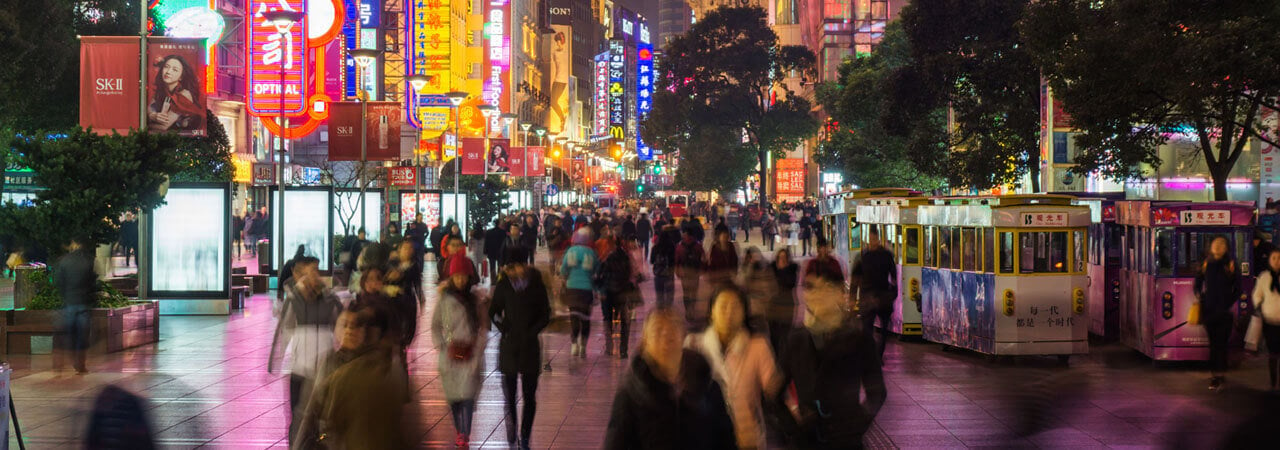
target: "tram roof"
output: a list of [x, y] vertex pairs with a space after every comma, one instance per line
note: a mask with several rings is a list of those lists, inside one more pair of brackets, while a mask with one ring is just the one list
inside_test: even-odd
[[1256, 208], [1253, 202], [1245, 201], [1223, 201], [1201, 202], [1145, 200], [1116, 201], [1117, 224], [1153, 227], [1201, 226], [1247, 226], [1254, 225], [1256, 217]]
[[1090, 222], [1089, 207], [1071, 204], [1074, 197], [1069, 196], [1037, 194], [1039, 195], [1016, 195], [985, 197], [964, 197], [937, 199], [931, 204], [921, 205], [918, 209], [918, 223], [923, 225], [1022, 227], [1076, 227], [1087, 226]]

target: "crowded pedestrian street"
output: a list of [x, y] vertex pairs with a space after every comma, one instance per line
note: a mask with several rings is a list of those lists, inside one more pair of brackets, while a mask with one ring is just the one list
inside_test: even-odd
[[[887, 398], [864, 442], [868, 448], [1209, 448], [1253, 414], [1266, 386], [1266, 370], [1258, 357], [1247, 358], [1231, 375], [1229, 387], [1219, 394], [1204, 390], [1205, 371], [1203, 365], [1158, 365], [1120, 345], [1095, 346], [1089, 355], [1072, 357], [1069, 367], [1062, 367], [1056, 358], [1024, 357], [993, 359], [965, 351], [946, 351], [936, 344], [889, 340], [883, 364]], [[288, 375], [267, 372], [267, 360], [275, 322], [270, 311], [274, 293], [252, 296], [243, 311], [224, 316], [171, 316], [161, 322], [160, 343], [90, 358], [88, 375], [54, 370], [51, 355], [9, 356], [14, 371], [11, 390], [23, 439], [28, 449], [81, 447], [95, 396], [112, 384], [142, 395], [156, 443], [165, 448], [288, 448]], [[532, 448], [593, 449], [602, 447], [614, 395], [628, 362], [602, 354], [603, 328], [597, 314], [585, 360], [572, 357], [567, 322], [561, 310], [542, 337], [550, 370], [544, 370], [537, 394], [539, 407], [531, 438]], [[408, 351], [412, 398], [404, 407], [405, 440], [420, 448], [453, 448], [454, 433], [430, 339], [418, 339]], [[496, 371], [497, 339], [493, 337], [485, 351], [484, 381], [477, 402], [472, 437], [472, 448], [507, 448], [500, 374]], [[420, 316], [419, 335], [430, 334], [429, 319], [439, 293], [427, 288], [427, 309]], [[651, 282], [642, 284], [646, 305], [653, 305]], [[0, 298], [13, 288], [10, 281], [0, 281]], [[636, 312], [636, 324], [644, 321], [648, 306]], [[425, 283], [435, 285], [435, 273], [429, 268]], [[10, 448], [16, 448], [17, 436], [10, 434]]]

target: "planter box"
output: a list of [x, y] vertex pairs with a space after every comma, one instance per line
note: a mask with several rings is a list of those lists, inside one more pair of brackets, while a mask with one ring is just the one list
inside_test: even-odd
[[[90, 341], [89, 352], [96, 354], [115, 352], [142, 345], [158, 342], [159, 334], [159, 307], [157, 301], [147, 301], [123, 307], [94, 309], [90, 311]], [[66, 338], [61, 323], [62, 311], [5, 310], [3, 322], [0, 326], [0, 354], [31, 354], [33, 340], [53, 338], [54, 348], [61, 348]]]
[[104, 282], [117, 290], [127, 297], [136, 298], [138, 289], [138, 279], [131, 277], [106, 278]]

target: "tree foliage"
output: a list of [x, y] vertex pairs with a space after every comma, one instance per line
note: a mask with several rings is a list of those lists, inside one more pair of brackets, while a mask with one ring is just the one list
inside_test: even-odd
[[[838, 82], [821, 84], [817, 90], [819, 102], [830, 115], [822, 141], [814, 155], [815, 161], [825, 168], [838, 168], [844, 173], [846, 181], [862, 187], [909, 187], [921, 190], [932, 190], [941, 186], [943, 179], [917, 167], [909, 150], [913, 141], [925, 135], [924, 130], [912, 130], [913, 136], [899, 136], [888, 133], [882, 125], [882, 118], [890, 106], [886, 89], [890, 75], [897, 69], [911, 62], [910, 45], [900, 25], [896, 22], [889, 25], [880, 46], [869, 56], [847, 60], [841, 65]], [[936, 136], [945, 130], [945, 123], [930, 123], [927, 119], [916, 125], [928, 125]], [[926, 163], [923, 168], [927, 170], [931, 167]]]
[[1081, 174], [1095, 171], [1118, 180], [1148, 176], [1144, 166], [1159, 167], [1158, 147], [1177, 134], [1195, 134], [1196, 151], [1203, 156], [1214, 183], [1215, 199], [1227, 200], [1226, 179], [1251, 138], [1275, 142], [1274, 126], [1259, 120], [1260, 113], [1276, 113], [1280, 84], [1280, 44], [1269, 31], [1280, 27], [1280, 4], [1274, 1], [1191, 2], [1174, 0], [1119, 0], [1103, 2], [1079, 0], [1042, 0], [1032, 7], [1022, 27], [1025, 39], [1076, 130], [1078, 154], [1074, 171]]
[[173, 176], [173, 181], [210, 182], [231, 182], [234, 176], [234, 168], [231, 144], [222, 123], [212, 112], [206, 110], [207, 131], [206, 136], [183, 138], [178, 150], [179, 172]]
[[0, 113], [0, 127], [8, 126], [20, 131], [69, 129], [77, 124], [79, 99], [79, 43], [76, 36], [138, 36], [139, 0], [17, 0], [0, 3], [0, 62]]
[[[765, 9], [757, 7], [723, 7], [707, 14], [686, 33], [670, 41], [664, 49], [666, 57], [660, 65], [652, 112], [641, 126], [646, 141], [655, 147], [679, 152], [680, 168], [676, 181], [677, 187], [692, 189], [739, 184], [757, 163], [762, 184], [768, 184], [767, 159], [797, 146], [818, 131], [818, 121], [810, 114], [811, 102], [789, 90], [782, 82], [785, 75], [811, 72], [816, 56], [804, 46], [781, 46], [777, 34], [767, 25]], [[745, 144], [741, 136], [744, 130], [747, 136]], [[715, 180], [705, 180], [711, 172]], [[686, 176], [685, 170], [698, 172]]]
[[[901, 20], [911, 48], [911, 59], [889, 76], [886, 88], [889, 101], [882, 123], [891, 135], [907, 138], [908, 152], [919, 170], [946, 178], [951, 186], [985, 189], [1009, 183], [1018, 184], [1022, 175], [1030, 173], [1033, 190], [1039, 191], [1039, 74], [1016, 27], [1031, 0], [920, 0], [907, 5], [902, 11]], [[946, 123], [949, 110], [952, 128], [949, 133], [940, 132], [937, 125]]]
[[[462, 175], [458, 180], [459, 190], [466, 193], [468, 221], [466, 225], [468, 231], [478, 228], [485, 229], [492, 225], [492, 221], [503, 211], [511, 207], [507, 192], [510, 188], [510, 184], [497, 175], [484, 176], [480, 175]], [[446, 192], [452, 192], [453, 182], [453, 163], [446, 163], [442, 168], [438, 184]]]
[[20, 242], [36, 243], [51, 251], [59, 251], [62, 245], [74, 238], [85, 238], [91, 243], [112, 242], [116, 237], [122, 215], [126, 212], [152, 209], [164, 203], [159, 188], [180, 168], [176, 152], [181, 139], [173, 134], [132, 133], [128, 135], [101, 136], [88, 131], [76, 130], [65, 136], [17, 137], [10, 141], [19, 163], [33, 170], [34, 182], [45, 189], [37, 193], [33, 207], [19, 207], [11, 203], [0, 205], [0, 229], [10, 230]]

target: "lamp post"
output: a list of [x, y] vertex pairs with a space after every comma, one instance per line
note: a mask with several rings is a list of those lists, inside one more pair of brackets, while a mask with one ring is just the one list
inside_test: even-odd
[[[514, 123], [518, 116], [512, 113], [502, 113], [497, 116], [502, 120], [503, 124], [504, 133], [511, 132], [510, 126]], [[525, 171], [525, 175], [527, 178], [527, 166], [528, 160], [527, 145], [521, 159], [524, 161]], [[509, 140], [509, 146], [512, 144]]]
[[561, 175], [567, 178], [567, 188], [572, 188], [574, 181], [572, 175], [572, 165], [574, 161], [573, 154], [577, 144], [573, 141], [569, 141], [564, 145], [568, 162], [567, 166], [569, 170], [567, 174]]
[[532, 123], [526, 122], [519, 123], [519, 128], [524, 132], [523, 137], [523, 145], [526, 159], [525, 172], [527, 178], [528, 140], [528, 132], [533, 127]]
[[[413, 91], [411, 99], [413, 108], [411, 108], [412, 114], [417, 115], [417, 109], [418, 105], [417, 98], [421, 90], [425, 88], [431, 77], [419, 74], [416, 74], [405, 77]], [[417, 151], [415, 151], [414, 164], [414, 169], [415, 217], [420, 211], [420, 161], [421, 157]]]
[[460, 134], [460, 107], [462, 103], [468, 96], [467, 92], [457, 91], [453, 91], [445, 94], [449, 100], [454, 113], [455, 120], [454, 135], [455, 140], [453, 185], [454, 207], [454, 215], [457, 220], [460, 211], [459, 204], [459, 187], [460, 167], [459, 162], [462, 150], [462, 144]]
[[490, 126], [493, 116], [499, 113], [498, 108], [495, 106], [486, 104], [478, 107], [485, 119], [484, 136], [484, 177], [487, 182], [488, 170], [488, 161], [490, 149]]
[[[288, 119], [285, 115], [285, 71], [286, 65], [283, 58], [280, 63], [279, 106], [278, 114], [279, 126], [276, 168], [278, 180], [279, 210], [275, 212], [279, 226], [274, 237], [276, 251], [272, 258], [272, 268], [277, 257], [283, 259], [284, 250], [284, 219], [285, 193], [286, 187], [284, 178], [285, 132], [288, 126]], [[263, 17], [275, 27], [280, 36], [281, 42], [285, 42], [294, 24], [302, 21], [304, 16], [303, 12], [281, 9], [263, 12]]]
[[[367, 155], [367, 108], [368, 94], [360, 85], [356, 93], [361, 105], [361, 135], [360, 144], [361, 152], [360, 167], [358, 175], [360, 185], [359, 198], [361, 228], [366, 228], [366, 204], [365, 200], [367, 185], [366, 177]], [[357, 77], [358, 82], [363, 81], [364, 71], [374, 64], [382, 53], [382, 50], [360, 48], [354, 49], [349, 52], [361, 70]]]

